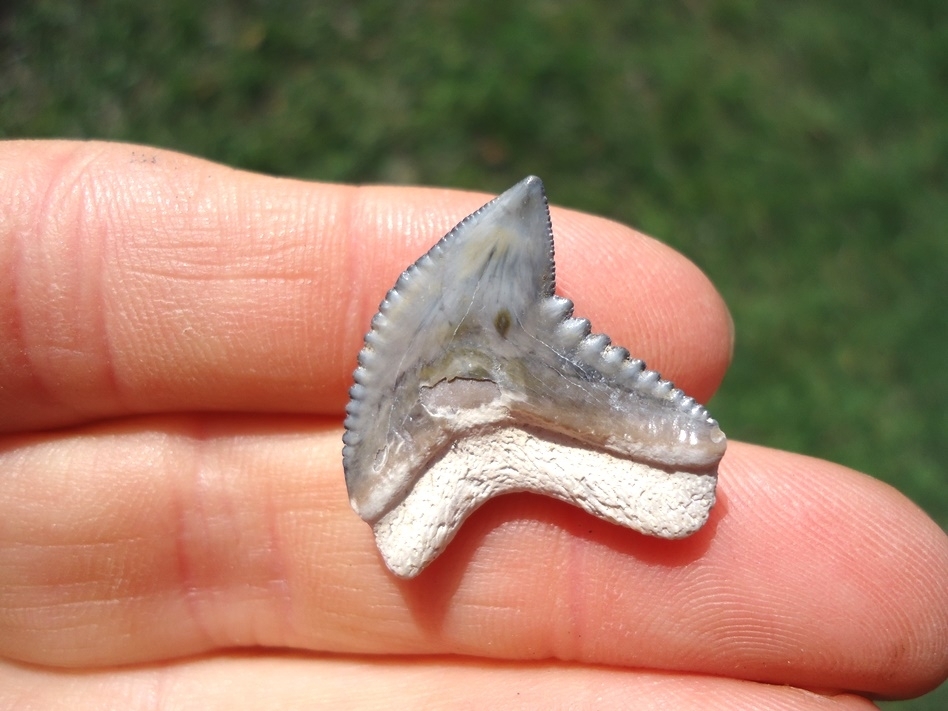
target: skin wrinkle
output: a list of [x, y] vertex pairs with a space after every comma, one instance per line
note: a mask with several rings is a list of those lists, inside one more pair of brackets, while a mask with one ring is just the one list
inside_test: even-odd
[[[103, 234], [99, 254], [97, 278], [85, 281], [94, 292], [92, 312], [96, 320], [96, 332], [100, 335], [102, 362], [104, 369], [104, 378], [115, 402], [120, 409], [128, 409], [128, 402], [122, 391], [122, 384], [115, 367], [115, 348], [108, 317], [109, 310], [107, 306], [109, 300], [105, 291], [106, 275], [110, 270], [110, 257], [118, 262], [115, 246], [109, 237], [116, 232], [102, 227]], [[88, 167], [85, 176], [89, 181], [89, 192], [96, 197], [89, 209], [93, 219], [100, 217], [98, 221], [111, 223], [111, 220], [102, 220], [101, 215], [109, 215], [110, 195], [98, 195], [98, 183], [94, 175], [88, 175]], [[95, 243], [91, 240], [86, 240], [85, 244]]]
[[[243, 477], [240, 450], [244, 443], [241, 435], [222, 440], [215, 431], [204, 426], [198, 418], [194, 418], [187, 430], [180, 435], [183, 444], [190, 449], [195, 463], [187, 477], [186, 498], [176, 501], [179, 510], [176, 542], [181, 574], [180, 588], [191, 617], [204, 640], [204, 649], [224, 648], [236, 645], [282, 645], [295, 638], [290, 633], [293, 607], [287, 575], [287, 566], [280, 540], [280, 513], [273, 504], [271, 487], [267, 485], [255, 500], [262, 512], [260, 532], [266, 535], [258, 545], [253, 530], [243, 531], [240, 523], [247, 501], [231, 492], [239, 491], [229, 477], [236, 472], [238, 479]], [[238, 549], [245, 551], [245, 560], [236, 566], [212, 546], [225, 541], [235, 541]], [[235, 462], [228, 467], [221, 460], [222, 451], [235, 453]], [[245, 618], [242, 613], [245, 607], [251, 611]], [[272, 622], [280, 626], [272, 630]]]
[[[301, 233], [306, 266], [305, 279], [314, 285], [298, 308], [299, 316], [296, 320], [306, 342], [321, 340], [327, 347], [320, 363], [305, 360], [307, 352], [301, 351], [297, 356], [301, 369], [310, 369], [314, 380], [322, 378], [332, 385], [333, 396], [323, 392], [318, 401], [320, 408], [343, 408], [355, 360], [354, 353], [358, 352], [364, 330], [358, 315], [362, 312], [361, 302], [369, 290], [355, 288], [364, 276], [356, 250], [366, 242], [351, 238], [362, 204], [356, 187], [342, 190], [330, 200], [313, 198], [304, 194], [305, 203], [300, 209], [305, 216], [306, 227]], [[322, 332], [325, 311], [338, 309], [337, 304], [346, 304], [341, 310], [344, 315], [337, 333], [327, 334]], [[336, 373], [331, 380], [323, 374], [327, 371]], [[331, 267], [335, 263], [342, 263], [342, 268]]]
[[203, 450], [206, 444], [200, 424], [195, 420], [188, 445], [192, 451], [194, 464], [187, 477], [191, 484], [187, 489], [180, 485], [184, 472], [180, 472], [173, 487], [174, 495], [172, 500], [175, 514], [174, 538], [180, 594], [190, 619], [192, 629], [196, 631], [202, 640], [203, 649], [215, 649], [215, 636], [211, 631], [203, 613], [202, 597], [204, 592], [198, 583], [191, 551], [192, 539], [200, 543], [206, 539], [192, 536], [191, 518], [194, 512], [203, 510], [201, 500], [202, 488], [199, 484], [203, 459]]
[[[554, 625], [552, 631], [553, 638], [550, 647], [552, 656], [559, 659], [570, 660], [582, 657], [582, 633], [589, 625], [585, 611], [587, 606], [583, 592], [584, 582], [589, 574], [586, 563], [586, 553], [588, 546], [581, 536], [569, 535], [564, 546], [567, 552], [560, 566], [561, 574], [561, 582], [559, 588], [564, 591], [565, 600], [563, 604], [554, 606], [555, 619], [565, 620], [561, 626], [560, 633], [556, 634], [558, 626]], [[576, 525], [581, 526], [586, 522], [577, 519]], [[564, 613], [562, 617], [558, 614], [560, 608]]]
[[[82, 285], [65, 283], [71, 275], [76, 280], [85, 275], [84, 245], [92, 242], [83, 238], [88, 226], [98, 222], [91, 206], [99, 204], [94, 198], [99, 176], [94, 170], [101, 153], [76, 150], [61, 155], [59, 161], [49, 166], [53, 169], [47, 179], [45, 190], [37, 196], [35, 213], [30, 222], [38, 227], [28, 238], [45, 255], [39, 262], [48, 267], [49, 258], [55, 254], [49, 250], [56, 247], [74, 257], [70, 270], [57, 270], [56, 277], [49, 274], [32, 274], [24, 268], [24, 279], [39, 277], [45, 292], [58, 288], [77, 292], [74, 299], [68, 299], [71, 304], [87, 305]], [[62, 377], [58, 367], [50, 368], [50, 354], [70, 352], [92, 367], [96, 353], [88, 353], [81, 346], [65, 350], [59, 344], [51, 348], [47, 342], [43, 347], [46, 351], [41, 357], [30, 356], [39, 345], [30, 346], [24, 337], [24, 346], [31, 368], [31, 373], [47, 400], [47, 405], [67, 409], [79, 417], [85, 408], [76, 401], [67, 401], [64, 391], [57, 395], [58, 388], [51, 387], [49, 379]], [[111, 368], [111, 358], [106, 357], [104, 367], [92, 368], [111, 387], [105, 394], [114, 398], [116, 380]], [[94, 259], [101, 269], [82, 283], [100, 291], [104, 277], [99, 259]], [[57, 335], [68, 334], [74, 339], [86, 331], [76, 324], [66, 324]], [[92, 333], [97, 333], [106, 353], [111, 350], [103, 340], [101, 320], [96, 328], [90, 329]], [[87, 369], [84, 363], [70, 358], [66, 370]], [[98, 299], [98, 308], [91, 309], [101, 319], [103, 301]], [[21, 317], [25, 323], [31, 321], [24, 313]], [[58, 301], [68, 298], [64, 293]], [[58, 245], [50, 244], [55, 239]], [[89, 211], [94, 213], [90, 220]]]
[[8, 322], [7, 335], [12, 342], [7, 351], [18, 361], [11, 370], [18, 375], [24, 373], [28, 374], [26, 388], [33, 391], [38, 399], [48, 404], [53, 404], [52, 392], [47, 388], [39, 377], [27, 343], [25, 326], [26, 320], [24, 312], [25, 304], [19, 284], [20, 278], [24, 272], [24, 263], [22, 246], [23, 236], [17, 229], [11, 240], [13, 256], [10, 278], [10, 296], [9, 300], [11, 320]]
[[[23, 284], [33, 274], [26, 268], [25, 246], [26, 242], [34, 242], [44, 222], [40, 201], [30, 200], [35, 194], [36, 186], [31, 185], [14, 191], [17, 201], [12, 207], [11, 213], [19, 218], [13, 220], [13, 227], [10, 241], [13, 253], [12, 267], [10, 276], [12, 313], [13, 318], [12, 331], [9, 335], [14, 342], [13, 352], [22, 359], [23, 368], [16, 368], [14, 372], [19, 374], [25, 371], [28, 375], [29, 382], [27, 386], [44, 405], [51, 407], [56, 403], [53, 393], [45, 384], [36, 365], [28, 339], [26, 325], [29, 321], [26, 315], [27, 302], [23, 296]], [[51, 182], [46, 182], [47, 193], [51, 188]], [[30, 211], [31, 202], [35, 203]], [[26, 213], [25, 217], [18, 217]]]
[[[363, 335], [369, 329], [365, 315], [369, 310], [368, 302], [371, 298], [371, 289], [355, 289], [356, 298], [352, 298], [350, 285], [358, 284], [361, 276], [360, 269], [360, 261], [364, 255], [363, 242], [353, 237], [360, 231], [353, 227], [362, 223], [363, 205], [362, 191], [357, 188], [345, 192], [344, 197], [334, 202], [333, 218], [336, 224], [341, 224], [341, 232], [348, 236], [337, 243], [338, 259], [343, 265], [339, 272], [345, 275], [346, 282], [340, 285], [342, 303], [346, 304], [344, 321], [342, 327], [340, 361], [347, 355], [358, 352], [362, 345]], [[357, 367], [354, 357], [350, 363], [353, 370]]]
[[[264, 566], [260, 566], [260, 548], [256, 545], [255, 530], [245, 531], [238, 525], [240, 518], [229, 476], [236, 467], [225, 465], [221, 460], [221, 446], [232, 452], [239, 444], [240, 436], [222, 442], [215, 434], [197, 426], [199, 456], [194, 483], [196, 494], [195, 516], [192, 520], [193, 538], [200, 559], [203, 594], [197, 600], [199, 615], [213, 642], [212, 648], [224, 648], [235, 645], [258, 644], [275, 644], [271, 634], [269, 639], [262, 639], [255, 633], [254, 625], [235, 619], [248, 604], [254, 618], [268, 616], [272, 607], [280, 602], [267, 596], [258, 601], [258, 591], [268, 591], [273, 560], [268, 554], [273, 547], [264, 546]], [[235, 541], [238, 549], [245, 551], [243, 564], [235, 567], [229, 557], [215, 552], [206, 542]]]
[[[378, 310], [380, 304], [401, 273], [391, 253], [410, 244], [410, 249], [426, 251], [441, 235], [429, 239], [424, 235], [426, 230], [412, 229], [414, 221], [393, 208], [393, 203], [386, 200], [381, 207], [373, 212], [365, 210], [364, 190], [360, 189], [357, 199], [359, 207], [357, 219], [351, 223], [353, 234], [369, 234], [376, 230], [388, 236], [382, 243], [374, 246], [366, 240], [348, 239], [350, 247], [357, 246], [355, 263], [362, 261], [369, 265], [381, 265], [385, 275], [382, 281], [376, 286], [361, 290], [356, 330], [352, 339], [354, 347], [351, 352], [357, 354], [363, 343], [363, 339], [373, 316]], [[406, 268], [410, 262], [406, 261], [399, 267]], [[414, 215], [415, 209], [413, 205], [409, 214]]]
[[[293, 598], [288, 576], [290, 568], [286, 554], [287, 548], [282, 537], [278, 511], [275, 505], [269, 487], [264, 502], [265, 520], [267, 524], [267, 531], [269, 535], [266, 560], [270, 562], [270, 578], [265, 590], [273, 600], [273, 606], [279, 614], [275, 615], [282, 625], [277, 635], [282, 639], [282, 644], [290, 644], [290, 640], [300, 638], [293, 623], [294, 617]], [[255, 643], [261, 645], [271, 643], [260, 630], [255, 630]]]
[[239, 652], [214, 657], [196, 657], [177, 664], [125, 668], [107, 676], [100, 673], [52, 673], [42, 668], [14, 664], [0, 665], [0, 687], [21, 694], [20, 699], [42, 708], [73, 696], [80, 709], [119, 708], [174, 709], [233, 708], [391, 708], [393, 698], [409, 694], [400, 705], [409, 708], [560, 708], [567, 699], [570, 708], [625, 708], [635, 698], [637, 708], [765, 709], [777, 711], [811, 709], [874, 709], [866, 699], [692, 675], [679, 679], [665, 673], [604, 667], [573, 667], [556, 663], [493, 663], [486, 666], [468, 658], [443, 660], [421, 657], [396, 661], [358, 657], [337, 657], [284, 653], [255, 658]]
[[[54, 239], [58, 243], [49, 247], [63, 253], [65, 269], [47, 282], [49, 289], [63, 291], [59, 298], [53, 297], [53, 301], [67, 303], [70, 310], [77, 304], [81, 307], [91, 305], [83, 292], [89, 286], [81, 279], [85, 274], [83, 256], [83, 231], [91, 221], [86, 213], [89, 208], [90, 202], [84, 179], [95, 159], [92, 155], [83, 160], [83, 155], [73, 154], [72, 160], [62, 166], [58, 178], [50, 182], [50, 188], [46, 195], [47, 214], [56, 224], [51, 235], [43, 234], [38, 237], [39, 244], [44, 247]], [[47, 350], [60, 353], [67, 352], [83, 360], [83, 356], [89, 356], [79, 344], [74, 345], [79, 324], [62, 323], [53, 348], [46, 345]], [[58, 372], [58, 366], [49, 367], [51, 359], [47, 357], [44, 361], [51, 375]], [[63, 334], [69, 334], [69, 345], [60, 344], [59, 338]], [[102, 280], [100, 272], [92, 276], [92, 281]], [[76, 403], [67, 403], [73, 411], [77, 411]], [[44, 277], [52, 276], [48, 272]]]

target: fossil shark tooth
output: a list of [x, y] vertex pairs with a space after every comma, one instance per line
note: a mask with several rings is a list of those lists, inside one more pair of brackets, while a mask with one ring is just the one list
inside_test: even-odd
[[411, 579], [443, 551], [468, 515], [493, 495], [529, 490], [572, 503], [594, 515], [647, 534], [672, 539], [691, 535], [705, 523], [714, 502], [717, 468], [726, 448], [726, 437], [706, 409], [601, 334], [591, 334], [588, 320], [572, 317], [573, 303], [554, 294], [553, 234], [541, 179], [528, 177], [466, 218], [404, 272], [382, 302], [360, 351], [345, 422], [343, 460], [350, 501], [356, 512], [373, 527], [377, 545], [390, 571]]

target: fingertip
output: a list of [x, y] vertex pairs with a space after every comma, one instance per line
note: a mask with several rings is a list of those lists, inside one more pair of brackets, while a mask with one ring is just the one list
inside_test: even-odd
[[[948, 678], [948, 537], [920, 508], [888, 484], [836, 464], [809, 457], [732, 441], [721, 465], [719, 488], [725, 493], [730, 511], [718, 528], [716, 544], [727, 551], [727, 563], [733, 570], [729, 583], [763, 599], [769, 598], [773, 607], [793, 606], [800, 622], [792, 632], [804, 634], [810, 645], [823, 648], [826, 664], [841, 669], [850, 667], [850, 687], [889, 696], [906, 697], [925, 693]], [[798, 591], [792, 598], [782, 599], [782, 594]]]

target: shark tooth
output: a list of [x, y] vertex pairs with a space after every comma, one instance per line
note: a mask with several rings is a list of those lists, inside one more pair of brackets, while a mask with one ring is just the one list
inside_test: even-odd
[[386, 566], [399, 577], [413, 578], [444, 550], [471, 511], [496, 495], [522, 491], [541, 493], [576, 505], [591, 514], [648, 535], [674, 539], [691, 535], [704, 524], [714, 503], [718, 464], [725, 451], [726, 437], [706, 409], [601, 334], [592, 334], [588, 320], [573, 317], [573, 303], [554, 294], [553, 234], [542, 180], [531, 175], [466, 218], [404, 272], [382, 302], [360, 353], [345, 422], [343, 462], [351, 506], [371, 526]]

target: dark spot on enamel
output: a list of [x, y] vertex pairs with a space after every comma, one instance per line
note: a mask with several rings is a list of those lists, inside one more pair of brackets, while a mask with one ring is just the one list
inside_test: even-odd
[[502, 309], [495, 314], [494, 323], [495, 328], [501, 337], [505, 338], [508, 331], [511, 325], [511, 315], [507, 309]]

